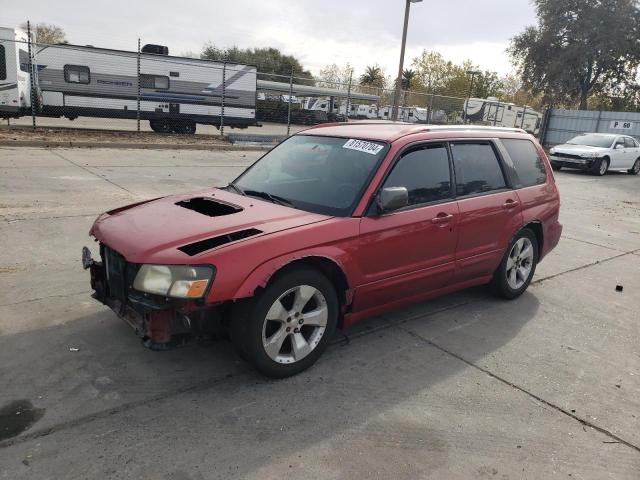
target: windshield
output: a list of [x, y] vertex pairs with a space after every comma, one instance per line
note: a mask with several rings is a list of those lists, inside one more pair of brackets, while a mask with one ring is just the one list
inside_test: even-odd
[[568, 141], [567, 144], [580, 145], [608, 148], [611, 147], [613, 141], [613, 137], [598, 135], [590, 134], [586, 134], [577, 136]]
[[270, 151], [233, 182], [231, 186], [245, 194], [255, 196], [278, 203], [289, 204], [295, 208], [322, 214], [336, 216], [349, 216], [388, 148], [385, 143], [342, 138], [302, 135], [297, 135], [288, 139]]

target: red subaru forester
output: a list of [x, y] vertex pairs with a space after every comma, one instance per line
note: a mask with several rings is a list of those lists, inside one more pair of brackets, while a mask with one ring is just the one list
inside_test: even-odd
[[513, 299], [523, 293], [532, 279], [537, 263], [558, 243], [562, 228], [558, 220], [560, 199], [546, 155], [534, 138], [520, 129], [416, 125], [387, 122], [360, 122], [313, 127], [290, 137], [271, 150], [227, 186], [146, 201], [100, 214], [89, 233], [100, 243], [100, 261], [94, 261], [85, 246], [82, 263], [90, 270], [94, 296], [133, 326], [148, 348], [163, 349], [183, 341], [186, 335], [209, 332], [214, 328], [226, 327], [239, 354], [267, 376], [284, 377], [298, 373], [313, 364], [323, 352], [336, 328], [345, 328], [366, 317], [475, 285], [488, 284], [502, 297]]

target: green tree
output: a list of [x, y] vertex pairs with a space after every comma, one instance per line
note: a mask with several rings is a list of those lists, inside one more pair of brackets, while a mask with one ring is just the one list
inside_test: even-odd
[[412, 69], [404, 69], [402, 76], [402, 89], [407, 90], [411, 90], [415, 86], [416, 80], [416, 71]]
[[451, 76], [454, 66], [451, 61], [446, 61], [440, 53], [423, 50], [420, 56], [413, 59], [412, 67], [416, 72], [416, 81], [424, 88], [427, 93], [441, 94]]
[[[31, 29], [33, 41], [40, 43], [49, 44], [67, 43], [65, 31], [62, 28], [52, 24], [39, 23], [35, 25], [31, 24]], [[19, 27], [27, 32], [27, 23], [25, 22]]]
[[530, 26], [512, 40], [509, 52], [525, 86], [535, 93], [543, 92], [548, 100], [557, 103], [569, 103], [578, 100], [580, 109], [586, 109], [589, 96], [621, 85], [634, 85], [640, 58], [640, 49], [637, 42], [640, 37], [640, 6], [636, 0], [534, 0], [538, 21], [536, 26]]
[[[293, 72], [294, 77], [311, 80], [314, 80], [312, 75], [307, 69], [306, 71], [300, 62], [293, 56], [284, 54], [278, 49], [269, 47], [263, 48], [255, 48], [241, 49], [236, 46], [225, 49], [220, 48], [211, 43], [206, 43], [200, 55], [201, 58], [219, 61], [226, 60], [230, 62], [254, 65], [256, 66], [263, 79], [283, 82]], [[303, 81], [296, 80], [297, 83], [307, 83]]]
[[318, 86], [329, 88], [347, 89], [350, 80], [352, 80], [352, 75], [353, 69], [348, 62], [344, 67], [341, 67], [334, 63], [334, 64], [324, 66], [319, 72], [317, 79]]
[[360, 77], [360, 85], [367, 86], [382, 88], [384, 87], [384, 83], [385, 81], [383, 73], [381, 69], [378, 65], [373, 66], [367, 66], [364, 73]]

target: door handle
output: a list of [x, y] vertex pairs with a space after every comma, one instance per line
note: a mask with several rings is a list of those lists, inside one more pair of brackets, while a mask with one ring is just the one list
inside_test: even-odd
[[507, 209], [511, 209], [517, 207], [519, 204], [519, 202], [515, 200], [511, 199], [509, 199], [503, 204], [503, 208]]
[[451, 214], [447, 214], [443, 212], [441, 212], [435, 217], [431, 219], [431, 222], [435, 224], [441, 224], [449, 222], [453, 217], [455, 215]]

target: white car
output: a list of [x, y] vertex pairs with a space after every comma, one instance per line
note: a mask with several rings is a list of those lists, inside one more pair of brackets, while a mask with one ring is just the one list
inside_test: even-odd
[[586, 133], [575, 137], [564, 144], [556, 146], [550, 149], [550, 162], [554, 170], [559, 170], [563, 167], [586, 169], [596, 175], [604, 175], [608, 170], [625, 171], [634, 175], [640, 173], [640, 143], [632, 137], [626, 135], [591, 133]]

